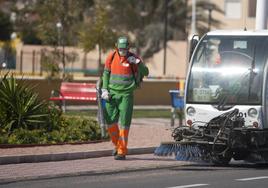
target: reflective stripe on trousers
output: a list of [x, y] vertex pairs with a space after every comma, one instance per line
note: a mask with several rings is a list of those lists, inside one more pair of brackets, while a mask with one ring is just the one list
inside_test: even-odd
[[116, 149], [117, 147], [117, 145], [119, 134], [118, 124], [117, 123], [113, 123], [115, 124], [108, 125], [108, 132], [110, 136], [112, 142], [114, 145]]
[[127, 147], [128, 139], [129, 129], [120, 129], [119, 132], [119, 136], [117, 144], [117, 151], [119, 155], [126, 155], [127, 153]]
[[128, 136], [129, 132], [129, 128], [121, 128], [121, 126], [119, 130], [118, 125], [117, 123], [113, 123], [115, 124], [108, 125], [108, 132], [110, 136], [112, 142], [117, 150], [117, 153], [120, 155], [126, 155], [127, 153]]

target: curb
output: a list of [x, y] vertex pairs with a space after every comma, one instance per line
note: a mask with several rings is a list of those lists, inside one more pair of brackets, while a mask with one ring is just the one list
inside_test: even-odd
[[123, 173], [130, 172], [148, 171], [155, 170], [159, 170], [166, 169], [175, 168], [189, 164], [187, 163], [179, 163], [181, 164], [171, 165], [149, 166], [147, 167], [125, 168], [113, 170], [88, 171], [71, 173], [65, 173], [53, 175], [42, 175], [26, 177], [12, 178], [0, 179], [0, 185], [2, 185], [12, 183], [28, 181], [40, 180], [51, 179], [62, 178], [67, 177], [86, 176], [90, 176], [107, 175]]
[[69, 145], [75, 145], [92, 144], [105, 142], [109, 142], [111, 140], [109, 139], [102, 139], [100, 140], [90, 141], [74, 142], [75, 143], [67, 142], [63, 142], [51, 144], [0, 144], [0, 149], [11, 148], [26, 148], [47, 146], [59, 146], [68, 144]]
[[[27, 163], [46, 162], [55, 161], [74, 160], [78, 159], [95, 158], [102, 157], [111, 156], [112, 152], [112, 150], [100, 150], [98, 151], [88, 151], [84, 152], [66, 153], [46, 154], [31, 155], [11, 156], [1, 156], [0, 159], [0, 165], [9, 164]], [[128, 155], [148, 154], [153, 153], [156, 148], [157, 147], [146, 147], [142, 148], [129, 148], [128, 151]]]

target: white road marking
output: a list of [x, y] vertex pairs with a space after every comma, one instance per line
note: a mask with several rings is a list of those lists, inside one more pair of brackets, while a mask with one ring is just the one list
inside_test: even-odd
[[245, 178], [239, 179], [235, 179], [238, 181], [248, 181], [262, 179], [267, 179], [268, 177], [268, 176], [261, 176], [257, 177]]
[[210, 184], [189, 184], [191, 185], [186, 185], [171, 187], [167, 187], [170, 188], [184, 188], [197, 187], [209, 185]]

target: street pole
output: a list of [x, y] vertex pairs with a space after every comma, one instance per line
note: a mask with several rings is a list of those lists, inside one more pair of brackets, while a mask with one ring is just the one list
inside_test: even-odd
[[267, 0], [257, 0], [256, 11], [256, 21], [255, 28], [256, 30], [260, 30], [267, 29], [267, 4], [268, 6]]
[[61, 22], [58, 22], [56, 25], [58, 33], [58, 48], [61, 44], [60, 40], [61, 42], [61, 34], [60, 36], [61, 31], [60, 31], [62, 26]]
[[163, 59], [164, 57], [163, 62], [163, 75], [166, 75], [166, 56], [167, 40], [167, 20], [168, 12], [168, 8], [167, 3], [168, 5], [168, 0], [165, 0], [165, 5], [164, 10], [165, 8], [164, 12], [165, 10], [164, 17], [165, 15], [164, 24], [164, 53], [163, 57], [164, 55]]
[[64, 37], [64, 33], [63, 26], [61, 22], [59, 22], [56, 24], [58, 31], [58, 47], [62, 46], [62, 56], [63, 72], [63, 80], [65, 77], [65, 52]]
[[191, 37], [195, 34], [196, 34], [196, 0], [192, 0], [192, 12], [191, 27], [191, 32], [192, 36]]
[[64, 31], [62, 28], [62, 56], [63, 70], [63, 79], [65, 79], [65, 46], [64, 41], [65, 43], [64, 38]]
[[212, 30], [211, 29], [211, 25], [212, 15], [211, 17], [212, 12], [212, 8], [210, 6], [208, 10], [209, 11], [208, 20], [208, 31]]

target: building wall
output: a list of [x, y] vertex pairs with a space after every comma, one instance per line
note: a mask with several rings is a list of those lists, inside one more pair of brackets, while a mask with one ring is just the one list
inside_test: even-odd
[[[166, 75], [164, 76], [171, 78], [185, 78], [188, 63], [187, 62], [187, 55], [186, 57], [187, 51], [187, 42], [185, 41], [169, 41], [167, 44], [166, 65]], [[150, 76], [154, 77], [163, 76], [164, 64], [164, 50], [161, 50], [146, 62], [148, 67], [150, 71]]]
[[[249, 1], [255, 1], [253, 0], [236, 0], [232, 1], [228, 0], [214, 0], [213, 3], [217, 4], [224, 12], [224, 14], [221, 14], [214, 11], [212, 11], [212, 17], [221, 21], [222, 25], [218, 28], [211, 28], [214, 29], [244, 29], [245, 27], [249, 30], [251, 30], [255, 28], [255, 17], [249, 17]], [[227, 4], [230, 3], [229, 5]], [[239, 14], [240, 16], [237, 15]]]
[[[212, 11], [212, 15], [211, 13], [213, 19], [220, 20], [222, 24], [218, 27], [212, 27], [211, 30], [220, 29], [235, 29], [242, 30], [246, 27], [249, 30], [254, 30], [255, 28], [255, 12], [256, 4], [257, 0], [205, 0], [212, 3], [218, 5], [219, 9], [220, 7], [224, 12], [223, 14], [215, 11]], [[193, 0], [188, 0], [190, 6]], [[208, 10], [206, 13], [208, 14]]]

